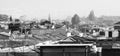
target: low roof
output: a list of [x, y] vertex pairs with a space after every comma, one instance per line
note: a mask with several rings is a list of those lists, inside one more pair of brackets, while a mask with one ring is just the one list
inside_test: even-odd
[[118, 23], [113, 23], [116, 24], [120, 24], [120, 22], [116, 22]]

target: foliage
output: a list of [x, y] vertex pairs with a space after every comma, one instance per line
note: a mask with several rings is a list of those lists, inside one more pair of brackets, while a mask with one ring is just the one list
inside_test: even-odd
[[15, 22], [20, 22], [20, 20], [19, 19], [15, 19]]
[[65, 24], [68, 29], [70, 25], [70, 22], [68, 21], [63, 21], [62, 23], [64, 26]]
[[76, 14], [72, 17], [71, 23], [72, 21], [72, 25], [74, 25], [74, 26], [79, 24], [80, 20], [79, 16]]
[[91, 19], [91, 21], [95, 20], [95, 18], [94, 11], [92, 10], [89, 15], [88, 17], [90, 21]]

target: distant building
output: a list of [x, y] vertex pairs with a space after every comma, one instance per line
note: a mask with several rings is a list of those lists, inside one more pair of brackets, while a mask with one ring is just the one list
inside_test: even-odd
[[114, 29], [120, 30], [120, 22], [118, 22], [114, 24]]

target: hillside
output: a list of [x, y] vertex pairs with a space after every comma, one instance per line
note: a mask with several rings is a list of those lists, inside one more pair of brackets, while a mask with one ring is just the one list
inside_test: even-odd
[[89, 18], [80, 18], [81, 22], [84, 22], [88, 24], [90, 23], [94, 24], [98, 24], [99, 26], [99, 24], [106, 25], [112, 25], [117, 22], [120, 21], [120, 16], [102, 16], [100, 17], [95, 17], [94, 20], [90, 21], [92, 20], [89, 20]]

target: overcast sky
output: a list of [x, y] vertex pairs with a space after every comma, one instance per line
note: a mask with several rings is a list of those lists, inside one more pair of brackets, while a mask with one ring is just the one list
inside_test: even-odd
[[72, 16], [77, 13], [80, 17], [86, 16], [84, 17], [88, 16], [89, 12], [92, 10], [94, 10], [96, 16], [106, 15], [115, 16], [120, 16], [120, 1], [118, 0], [0, 0], [0, 13], [3, 13], [11, 15], [15, 17], [19, 17], [21, 15], [26, 15], [32, 17], [47, 18], [48, 18], [49, 13], [51, 16], [51, 18], [56, 19], [64, 19], [69, 16]]

